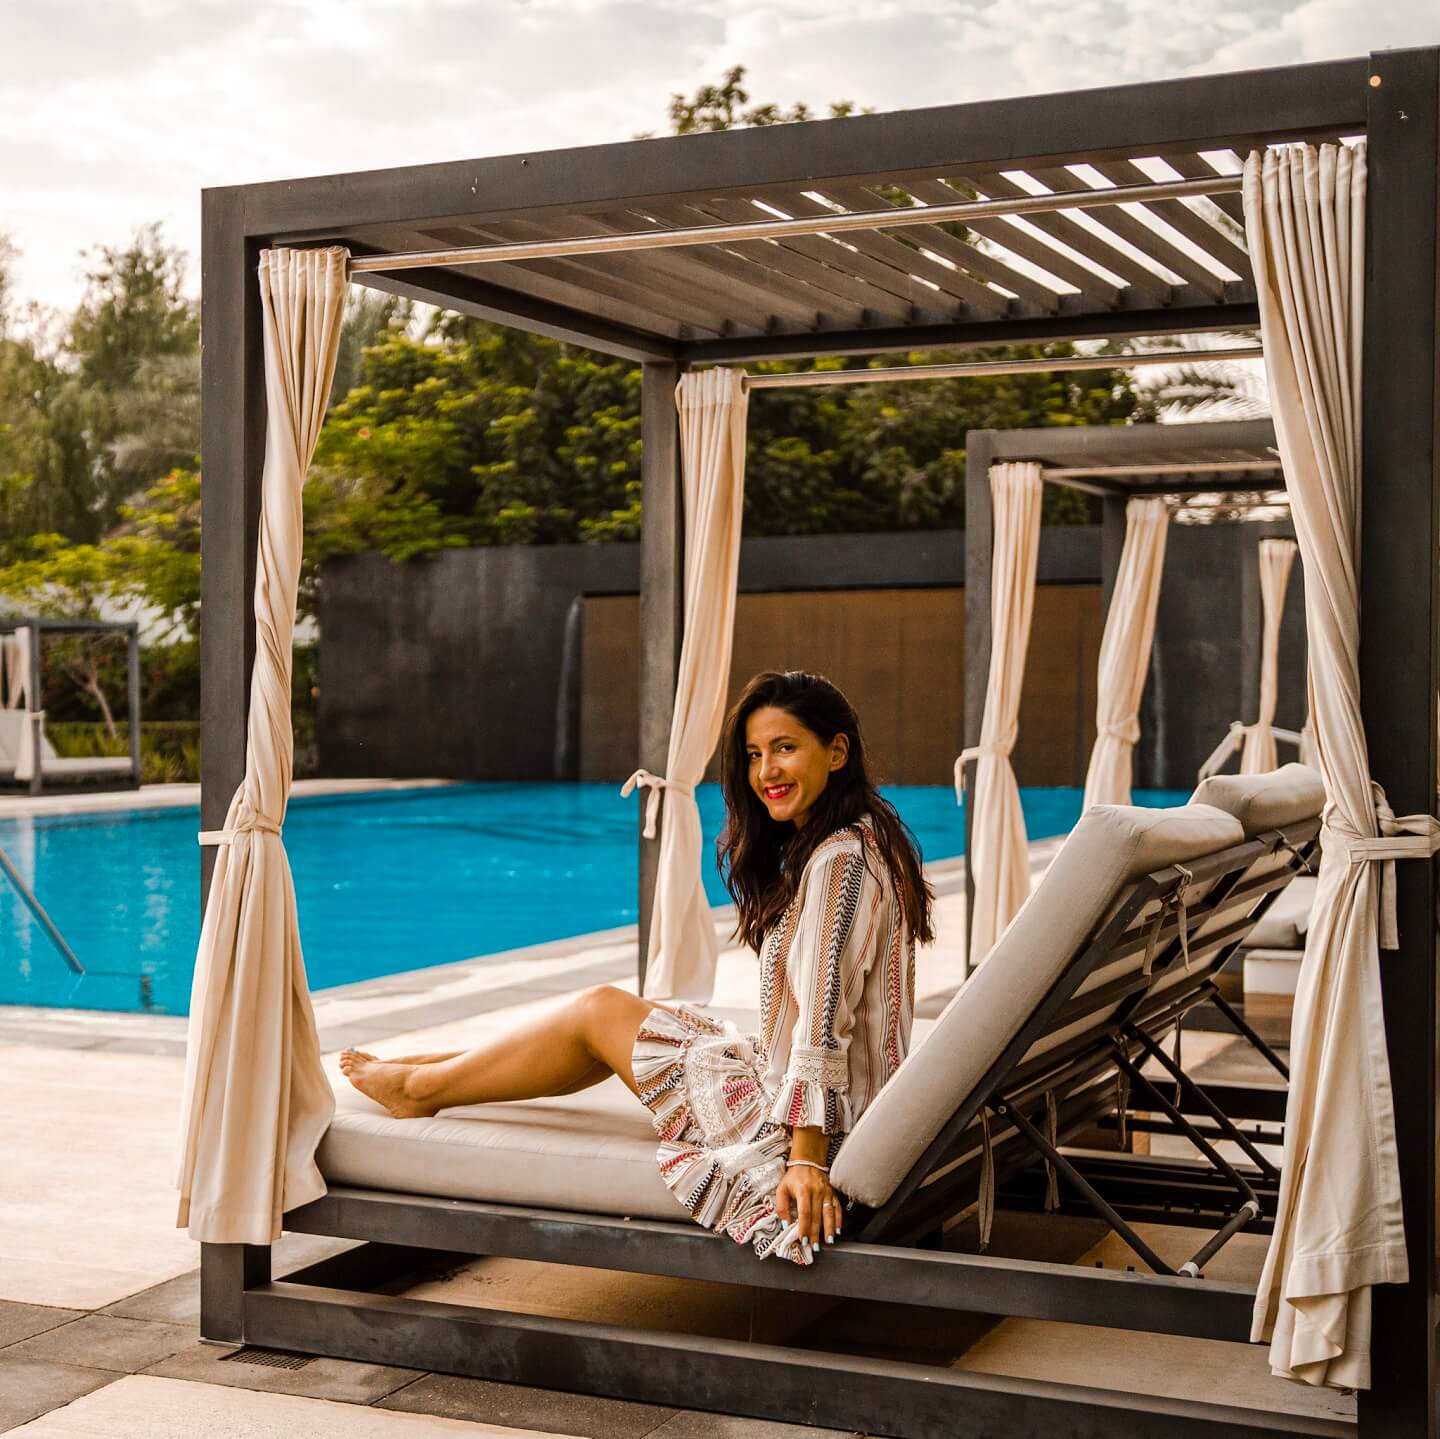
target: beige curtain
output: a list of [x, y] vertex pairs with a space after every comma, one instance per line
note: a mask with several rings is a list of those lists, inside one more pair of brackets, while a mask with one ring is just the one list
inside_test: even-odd
[[707, 1001], [712, 995], [718, 952], [708, 901], [701, 880], [702, 834], [695, 789], [716, 746], [724, 716], [729, 677], [741, 533], [748, 396], [742, 371], [717, 368], [684, 375], [677, 388], [680, 427], [685, 542], [683, 638], [665, 776], [638, 769], [625, 784], [623, 795], [648, 786], [645, 837], [655, 838], [661, 790], [665, 790], [656, 893], [648, 947], [645, 996]]
[[990, 470], [994, 525], [991, 588], [991, 649], [980, 743], [962, 752], [955, 765], [957, 797], [962, 789], [965, 762], [978, 760], [968, 858], [975, 894], [968, 961], [972, 967], [983, 960], [1027, 897], [1030, 889], [1027, 837], [1017, 782], [1010, 759], [1017, 737], [1024, 671], [1033, 609], [1041, 518], [1042, 481], [1039, 464], [1027, 461], [995, 464]]
[[1126, 537], [1105, 623], [1098, 668], [1097, 735], [1087, 771], [1083, 805], [1131, 803], [1133, 748], [1139, 736], [1139, 711], [1150, 659], [1155, 621], [1161, 587], [1170, 512], [1162, 498], [1131, 498], [1126, 505]]
[[1278, 761], [1274, 723], [1278, 694], [1278, 659], [1280, 631], [1290, 573], [1297, 546], [1293, 540], [1267, 537], [1259, 542], [1258, 564], [1262, 607], [1262, 644], [1258, 712], [1255, 724], [1246, 728], [1239, 772], [1246, 774], [1263, 773], [1276, 769]]
[[0, 637], [1, 652], [5, 697], [4, 707], [10, 709], [24, 709], [29, 707], [29, 696], [31, 661], [30, 657], [33, 631], [29, 625]]
[[1277, 1219], [1258, 1288], [1252, 1339], [1270, 1338], [1270, 1364], [1275, 1373], [1317, 1385], [1368, 1387], [1371, 1285], [1405, 1281], [1407, 1264], [1395, 1146], [1394, 1113], [1379, 980], [1379, 946], [1393, 947], [1393, 858], [1432, 853], [1436, 823], [1430, 816], [1394, 817], [1370, 777], [1360, 706], [1358, 599], [1362, 313], [1364, 285], [1365, 147], [1300, 145], [1250, 154], [1244, 172], [1244, 199], [1249, 253], [1254, 267], [1270, 394], [1304, 570], [1314, 741], [1327, 796], [1321, 867], [1294, 1007], [1284, 1157]]
[[197, 1241], [269, 1244], [281, 1234], [281, 1213], [326, 1192], [313, 1155], [333, 1113], [333, 1095], [323, 1069], [298, 932], [293, 882], [281, 833], [291, 786], [293, 750], [290, 710], [293, 631], [302, 548], [302, 487], [330, 394], [346, 291], [346, 251], [335, 248], [312, 251], [263, 250], [259, 266], [267, 409], [260, 529], [255, 587], [256, 649], [251, 685], [245, 776], [229, 807], [224, 830], [201, 835], [201, 843], [219, 845], [199, 946], [192, 991], [182, 1112], [179, 1218]]

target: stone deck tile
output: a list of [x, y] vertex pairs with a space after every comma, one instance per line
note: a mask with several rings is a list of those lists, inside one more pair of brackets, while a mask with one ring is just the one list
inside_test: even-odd
[[70, 1364], [7, 1358], [0, 1350], [0, 1432], [8, 1431], [113, 1381], [118, 1376], [99, 1370]]
[[0, 1300], [0, 1349], [70, 1322], [81, 1317], [84, 1311], [40, 1305]]
[[521, 1431], [439, 1417], [392, 1412], [305, 1397], [217, 1387], [149, 1376], [127, 1376], [37, 1420], [17, 1432], [17, 1439], [175, 1439], [367, 1439], [540, 1439]]
[[432, 1373], [378, 1401], [377, 1408], [491, 1423], [550, 1434], [583, 1435], [588, 1439], [645, 1439], [680, 1412], [654, 1405]]
[[298, 1369], [285, 1369], [251, 1362], [235, 1357], [239, 1350], [197, 1342], [145, 1369], [145, 1375], [192, 1381], [205, 1384], [338, 1401], [354, 1405], [370, 1405], [419, 1378], [424, 1371], [326, 1358], [312, 1358]]
[[3, 1352], [4, 1357], [66, 1364], [121, 1373], [136, 1373], [196, 1342], [192, 1325], [159, 1322], [92, 1313], [11, 1346]]
[[857, 1431], [840, 1430], [723, 1415], [687, 1411], [678, 1414], [652, 1433], [649, 1439], [846, 1439]]

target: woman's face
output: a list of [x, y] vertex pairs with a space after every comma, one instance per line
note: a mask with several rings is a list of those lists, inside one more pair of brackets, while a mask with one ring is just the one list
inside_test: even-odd
[[802, 827], [829, 780], [829, 775], [843, 766], [848, 756], [848, 738], [843, 732], [829, 741], [822, 740], [789, 712], [769, 705], [753, 711], [746, 721], [745, 734], [749, 783], [775, 822], [791, 821]]

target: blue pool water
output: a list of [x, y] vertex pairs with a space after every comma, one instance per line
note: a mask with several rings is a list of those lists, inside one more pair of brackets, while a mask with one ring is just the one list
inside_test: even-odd
[[[290, 808], [285, 838], [295, 881], [310, 987], [317, 989], [636, 922], [636, 803], [620, 800], [615, 785], [485, 784], [297, 799]], [[0, 820], [0, 842], [88, 971], [74, 976], [0, 872], [0, 1003], [186, 1013], [199, 923], [198, 811], [190, 808]], [[894, 787], [885, 791], [917, 836], [927, 861], [963, 853], [963, 819], [949, 787]], [[1022, 790], [1028, 832], [1033, 839], [1068, 832], [1080, 815], [1079, 789]], [[724, 812], [718, 787], [698, 791], [705, 832], [712, 846]], [[712, 862], [704, 876], [712, 903], [728, 900]], [[1185, 796], [1156, 791], [1136, 798], [1141, 803], [1177, 803]]]

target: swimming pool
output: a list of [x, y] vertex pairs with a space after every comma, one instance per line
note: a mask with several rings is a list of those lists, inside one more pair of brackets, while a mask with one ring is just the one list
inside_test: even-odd
[[[636, 922], [637, 808], [608, 784], [479, 784], [295, 799], [286, 824], [286, 844], [295, 878], [308, 976], [313, 990]], [[0, 873], [0, 1003], [185, 1014], [199, 926], [198, 812], [194, 807], [0, 820], [0, 842], [88, 971], [73, 974]], [[963, 853], [963, 817], [947, 787], [894, 787], [885, 791], [917, 835], [927, 861]], [[1022, 789], [1027, 826], [1032, 839], [1067, 832], [1080, 815], [1079, 789]], [[713, 845], [724, 811], [718, 787], [698, 790], [707, 840]], [[713, 864], [707, 866], [706, 890], [717, 905], [728, 899]], [[1138, 802], [1175, 804], [1186, 796], [1151, 791]]]

